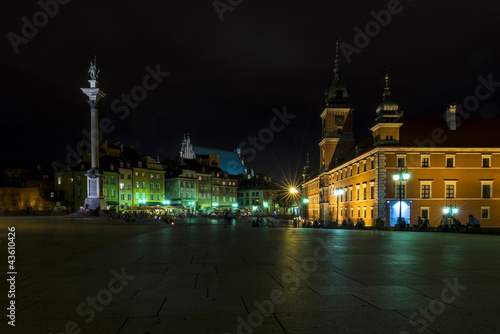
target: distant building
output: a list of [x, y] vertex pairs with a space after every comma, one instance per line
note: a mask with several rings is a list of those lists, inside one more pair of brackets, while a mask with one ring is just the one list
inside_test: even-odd
[[[105, 140], [100, 147], [100, 167], [103, 173], [103, 193], [108, 209], [112, 207], [123, 209], [133, 205], [146, 205], [153, 206], [162, 204], [165, 199], [165, 172], [161, 164], [150, 156], [140, 157], [132, 146], [123, 146], [120, 142], [110, 145]], [[89, 156], [85, 155], [79, 167], [67, 171], [55, 173], [55, 197], [59, 205], [72, 208], [77, 210], [84, 205], [87, 192], [87, 180], [85, 173], [90, 167]]]
[[[418, 216], [429, 219], [432, 226], [437, 226], [441, 220], [445, 206], [455, 206], [460, 211], [454, 216], [465, 225], [470, 213], [478, 218], [483, 226], [499, 226], [500, 210], [495, 204], [500, 198], [500, 187], [494, 187], [500, 173], [500, 138], [498, 134], [500, 119], [462, 118], [457, 114], [457, 106], [451, 106], [446, 110], [444, 118], [434, 117], [404, 117], [397, 103], [391, 99], [388, 74], [382, 100], [374, 113], [375, 124], [371, 129], [373, 135], [356, 144], [354, 138], [352, 117], [354, 110], [350, 106], [347, 90], [340, 78], [338, 50], [333, 82], [326, 95], [326, 107], [322, 114], [322, 135], [319, 145], [320, 152], [319, 171], [313, 172], [308, 160], [303, 172], [304, 182], [302, 187], [303, 195], [309, 199], [308, 212], [310, 218], [325, 220], [364, 219], [368, 225], [374, 225], [377, 218], [382, 219], [386, 225], [395, 225], [400, 215], [407, 222], [416, 223]], [[403, 179], [402, 172], [409, 172], [409, 179]], [[399, 180], [393, 178], [397, 173]]]
[[252, 178], [244, 177], [240, 179], [238, 189], [238, 204], [241, 209], [251, 213], [253, 215], [273, 215], [275, 211], [279, 211], [279, 207], [277, 204], [278, 193], [283, 188], [271, 181], [271, 177], [267, 177], [262, 174], [258, 174]]
[[4, 215], [15, 214], [19, 212], [47, 211], [52, 209], [55, 205], [54, 196], [53, 173], [49, 166], [45, 166], [40, 164], [12, 161], [0, 161], [0, 215]]

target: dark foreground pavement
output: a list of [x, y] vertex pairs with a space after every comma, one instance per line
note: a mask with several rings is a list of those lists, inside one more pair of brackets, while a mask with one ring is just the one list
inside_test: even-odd
[[[395, 333], [500, 333], [500, 236], [405, 232], [274, 228], [253, 229], [249, 227], [227, 228], [215, 222], [168, 225], [152, 223], [124, 224], [100, 220], [53, 218], [0, 218], [1, 275], [0, 292], [0, 333], [90, 333], [95, 334], [220, 333]], [[7, 260], [7, 226], [16, 227], [15, 327], [8, 325], [9, 290]]]

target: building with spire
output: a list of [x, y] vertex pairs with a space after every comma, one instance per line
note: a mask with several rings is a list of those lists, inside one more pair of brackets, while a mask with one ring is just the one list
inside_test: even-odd
[[188, 133], [187, 136], [185, 134], [181, 145], [180, 156], [181, 158], [190, 159], [194, 159], [196, 156]]
[[445, 208], [456, 208], [455, 212], [449, 211], [446, 218], [450, 218], [451, 214], [463, 224], [467, 223], [469, 215], [477, 217], [483, 226], [499, 226], [500, 210], [495, 204], [500, 200], [500, 187], [493, 186], [500, 175], [500, 137], [495, 134], [500, 124], [500, 119], [469, 118], [464, 119], [457, 115], [457, 105], [451, 105], [441, 117], [405, 117], [399, 106], [392, 98], [389, 82], [389, 73], [385, 72], [385, 84], [381, 103], [373, 111], [374, 124], [371, 128], [372, 135], [357, 143], [354, 137], [353, 110], [350, 105], [349, 96], [340, 76], [338, 41], [333, 81], [326, 93], [325, 109], [321, 114], [322, 132], [319, 144], [320, 154], [319, 168], [313, 171], [308, 158], [303, 171], [302, 195], [309, 200], [307, 206], [308, 218], [328, 221], [364, 219], [367, 226], [374, 226], [378, 217], [387, 226], [394, 226], [400, 217], [408, 223], [415, 224], [419, 217], [428, 218], [432, 227], [439, 226]]

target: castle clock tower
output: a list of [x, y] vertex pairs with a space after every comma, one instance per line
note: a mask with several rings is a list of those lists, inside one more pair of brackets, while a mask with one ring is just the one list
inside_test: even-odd
[[354, 109], [351, 108], [348, 101], [348, 92], [340, 77], [339, 54], [339, 43], [336, 39], [336, 52], [334, 74], [334, 78], [330, 88], [325, 91], [325, 99], [326, 107], [320, 116], [322, 120], [322, 126], [321, 141], [319, 142], [320, 152], [320, 172], [327, 171], [332, 161], [332, 157], [341, 158], [343, 154], [342, 149], [338, 149], [340, 138], [344, 142], [354, 142], [352, 124], [352, 113]]

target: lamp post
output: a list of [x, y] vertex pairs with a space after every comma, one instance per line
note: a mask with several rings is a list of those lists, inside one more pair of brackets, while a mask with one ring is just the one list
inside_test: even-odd
[[339, 221], [339, 196], [345, 193], [343, 188], [339, 188], [335, 190], [334, 190], [333, 194], [337, 197], [337, 205], [336, 209], [337, 213], [337, 225]]
[[400, 168], [393, 176], [393, 180], [396, 182], [399, 181], [399, 189], [398, 193], [399, 201], [399, 222], [401, 222], [402, 214], [402, 181], [408, 181], [410, 177], [410, 174], [407, 169]]
[[303, 211], [304, 220], [305, 219], [309, 218], [306, 216], [308, 216], [307, 211], [309, 200], [308, 198], [304, 198], [303, 201], [304, 206]]
[[445, 205], [443, 209], [443, 213], [446, 215], [449, 220], [449, 227], [451, 228], [452, 219], [453, 215], [456, 215], [459, 211], [457, 207], [455, 206], [449, 205]]
[[[295, 187], [291, 187], [289, 190], [290, 195], [291, 193], [292, 201], [292, 205], [294, 204], [295, 204], [296, 197], [299, 192], [297, 188]], [[292, 206], [292, 212], [294, 212], [295, 211]]]

